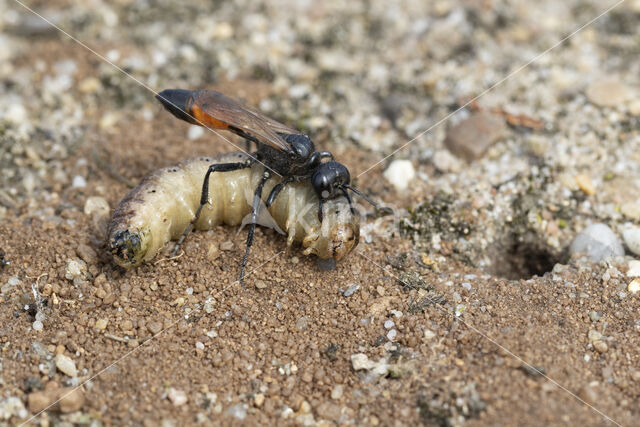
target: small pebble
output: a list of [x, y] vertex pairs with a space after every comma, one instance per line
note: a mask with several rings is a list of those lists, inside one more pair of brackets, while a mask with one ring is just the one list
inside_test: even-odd
[[75, 175], [72, 182], [72, 187], [77, 188], [82, 188], [86, 187], [87, 183], [84, 177], [83, 177], [79, 175]]
[[259, 393], [254, 396], [254, 406], [259, 407], [261, 407], [263, 404], [265, 400], [265, 398], [264, 394], [260, 393]]
[[384, 172], [383, 175], [386, 180], [391, 184], [392, 184], [397, 192], [401, 192], [407, 189], [410, 182], [414, 179], [416, 174], [412, 162], [408, 160], [394, 160]]
[[390, 329], [394, 327], [395, 326], [395, 322], [392, 320], [386, 320], [384, 323], [385, 330], [386, 329]]
[[172, 387], [167, 391], [167, 395], [168, 399], [172, 402], [173, 405], [177, 407], [187, 403], [187, 396], [185, 392], [181, 390], [176, 389]]
[[32, 323], [32, 327], [34, 331], [40, 331], [43, 329], [43, 325], [42, 321], [38, 320], [37, 320]]
[[329, 401], [326, 401], [317, 406], [316, 409], [317, 414], [320, 418], [331, 421], [338, 421], [341, 415], [341, 410], [339, 406]]
[[202, 350], [204, 350], [205, 346], [202, 342], [199, 341], [195, 343], [196, 348]]
[[338, 400], [342, 398], [343, 394], [343, 386], [339, 384], [334, 387], [331, 392], [331, 398], [335, 400]]
[[350, 297], [351, 296], [357, 292], [360, 286], [357, 283], [353, 283], [355, 284], [351, 284], [346, 290], [341, 290], [342, 294], [346, 297]]
[[469, 162], [481, 158], [488, 149], [492, 145], [504, 138], [507, 129], [505, 121], [501, 116], [485, 112], [478, 112], [472, 114], [466, 119], [449, 129], [446, 136], [445, 143], [448, 150], [456, 156]]
[[395, 339], [397, 336], [397, 330], [395, 329], [391, 329], [387, 334], [387, 339], [391, 341], [395, 340]]
[[625, 243], [631, 252], [636, 255], [640, 255], [640, 227], [634, 226], [629, 226], [624, 228], [623, 233], [623, 238]]
[[13, 397], [8, 397], [0, 401], [0, 420], [8, 420], [11, 418], [16, 417], [22, 419], [26, 418], [29, 415], [22, 401], [19, 397], [11, 396]]
[[599, 340], [593, 343], [594, 348], [600, 353], [604, 353], [608, 351], [608, 346], [605, 341]]
[[614, 107], [625, 102], [631, 91], [617, 79], [609, 77], [594, 81], [587, 87], [586, 94], [589, 101], [601, 107]]
[[218, 245], [215, 243], [210, 243], [208, 247], [207, 255], [208, 259], [212, 261], [216, 260], [219, 256], [220, 255], [220, 251]]
[[434, 332], [428, 329], [425, 329], [424, 333], [424, 337], [426, 340], [430, 340], [434, 338], [436, 335]]
[[627, 278], [628, 277], [640, 277], [640, 261], [636, 260], [633, 260], [629, 261], [628, 266], [629, 267], [626, 273]]
[[219, 248], [220, 246], [220, 250], [224, 251], [228, 251], [232, 250], [234, 245], [232, 241], [227, 241], [220, 243]]
[[626, 202], [621, 205], [620, 208], [621, 213], [626, 217], [633, 220], [637, 220], [640, 219], [640, 203], [636, 202]]
[[109, 216], [110, 208], [108, 203], [105, 198], [101, 197], [92, 196], [87, 198], [83, 210], [85, 214], [91, 216], [94, 214], [96, 214], [101, 217], [105, 217]]
[[131, 331], [133, 328], [133, 324], [131, 320], [127, 319], [120, 322], [119, 326], [122, 331]]
[[311, 406], [308, 401], [304, 400], [300, 403], [298, 410], [299, 412], [304, 414], [306, 413], [310, 413], [311, 411]]
[[71, 377], [77, 377], [77, 370], [75, 364], [73, 360], [67, 356], [63, 354], [57, 354], [55, 358], [55, 363], [57, 368], [62, 372], [67, 375]]
[[361, 370], [366, 370], [371, 369], [375, 362], [369, 360], [368, 355], [361, 353], [351, 355], [352, 368], [356, 371]]
[[76, 252], [81, 259], [87, 264], [92, 265], [96, 263], [98, 258], [97, 253], [94, 249], [89, 246], [85, 244], [79, 244], [76, 248]]
[[81, 279], [86, 278], [87, 272], [87, 266], [85, 262], [79, 259], [67, 259], [66, 263], [65, 276], [68, 280]]
[[205, 132], [205, 128], [202, 127], [197, 125], [191, 125], [188, 130], [188, 134], [187, 135], [189, 140], [195, 140], [203, 136]]
[[163, 326], [161, 322], [157, 321], [152, 321], [147, 324], [147, 328], [149, 331], [150, 332], [155, 335], [161, 331]]
[[638, 293], [640, 290], [640, 279], [636, 278], [630, 282], [627, 289], [629, 289], [627, 290], [633, 294], [634, 294]]
[[267, 285], [263, 280], [256, 280], [255, 285], [256, 288], [259, 289], [264, 289], [268, 286]]
[[569, 250], [570, 254], [582, 253], [587, 255], [592, 262], [599, 262], [611, 257], [620, 257], [624, 255], [624, 249], [621, 243], [611, 229], [607, 225], [600, 223], [595, 223], [587, 227], [575, 237], [571, 243]]
[[227, 414], [238, 419], [239, 420], [244, 420], [247, 414], [248, 407], [246, 404], [242, 403], [238, 403], [234, 405], [233, 405], [226, 410]]
[[596, 193], [596, 189], [592, 182], [590, 177], [585, 174], [579, 174], [575, 178], [577, 186], [581, 191], [587, 195], [592, 195]]

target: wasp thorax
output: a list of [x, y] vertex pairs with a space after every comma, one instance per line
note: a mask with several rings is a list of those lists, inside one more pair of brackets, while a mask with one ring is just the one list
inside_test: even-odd
[[306, 160], [315, 152], [315, 148], [314, 144], [308, 136], [303, 134], [290, 134], [285, 137], [285, 140], [290, 144], [296, 157], [300, 159]]
[[311, 179], [313, 187], [320, 198], [325, 199], [330, 199], [335, 197], [342, 192], [342, 187], [350, 183], [350, 175], [348, 169], [340, 163], [333, 161], [329, 161], [318, 166]]

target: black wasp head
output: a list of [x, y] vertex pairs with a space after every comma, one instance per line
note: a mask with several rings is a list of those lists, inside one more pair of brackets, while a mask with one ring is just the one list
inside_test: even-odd
[[312, 184], [319, 198], [324, 200], [333, 198], [337, 196], [339, 192], [343, 193], [345, 188], [350, 182], [350, 174], [347, 168], [343, 165], [335, 161], [329, 161], [318, 166], [318, 167], [311, 177]]
[[285, 137], [285, 140], [291, 145], [293, 152], [294, 157], [300, 160], [305, 161], [315, 152], [315, 148], [314, 144], [308, 136], [303, 134], [290, 134]]

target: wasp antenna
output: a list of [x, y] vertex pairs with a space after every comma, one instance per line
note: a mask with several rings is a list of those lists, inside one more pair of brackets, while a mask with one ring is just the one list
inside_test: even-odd
[[393, 210], [387, 207], [384, 207], [380, 205], [374, 201], [368, 196], [366, 194], [347, 184], [345, 184], [344, 187], [345, 188], [352, 191], [353, 192], [364, 199], [378, 210], [383, 212], [386, 214], [393, 214]]

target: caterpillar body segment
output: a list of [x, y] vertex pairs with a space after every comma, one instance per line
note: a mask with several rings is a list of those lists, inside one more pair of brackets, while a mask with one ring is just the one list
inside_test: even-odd
[[[118, 264], [124, 267], [132, 267], [152, 259], [169, 241], [178, 239], [193, 219], [200, 204], [202, 181], [211, 164], [250, 162], [250, 157], [242, 153], [229, 153], [214, 157], [199, 157], [153, 172], [126, 195], [114, 212], [108, 230], [108, 246]], [[320, 202], [309, 179], [286, 184], [271, 206], [267, 208], [263, 205], [258, 218], [259, 224], [273, 227], [287, 234], [287, 244], [301, 243], [305, 255], [314, 254], [321, 258], [339, 260], [345, 256], [357, 245], [359, 237], [359, 221], [357, 215], [352, 214], [344, 198], [335, 198], [324, 202], [322, 223], [318, 217], [317, 207]], [[220, 224], [233, 225], [241, 224], [250, 215], [254, 192], [265, 171], [264, 166], [256, 163], [249, 167], [229, 172], [214, 172], [209, 177], [209, 203], [204, 205], [194, 226], [198, 230], [208, 230]], [[277, 177], [271, 177], [264, 185], [262, 196], [263, 203], [272, 190], [281, 180]]]

